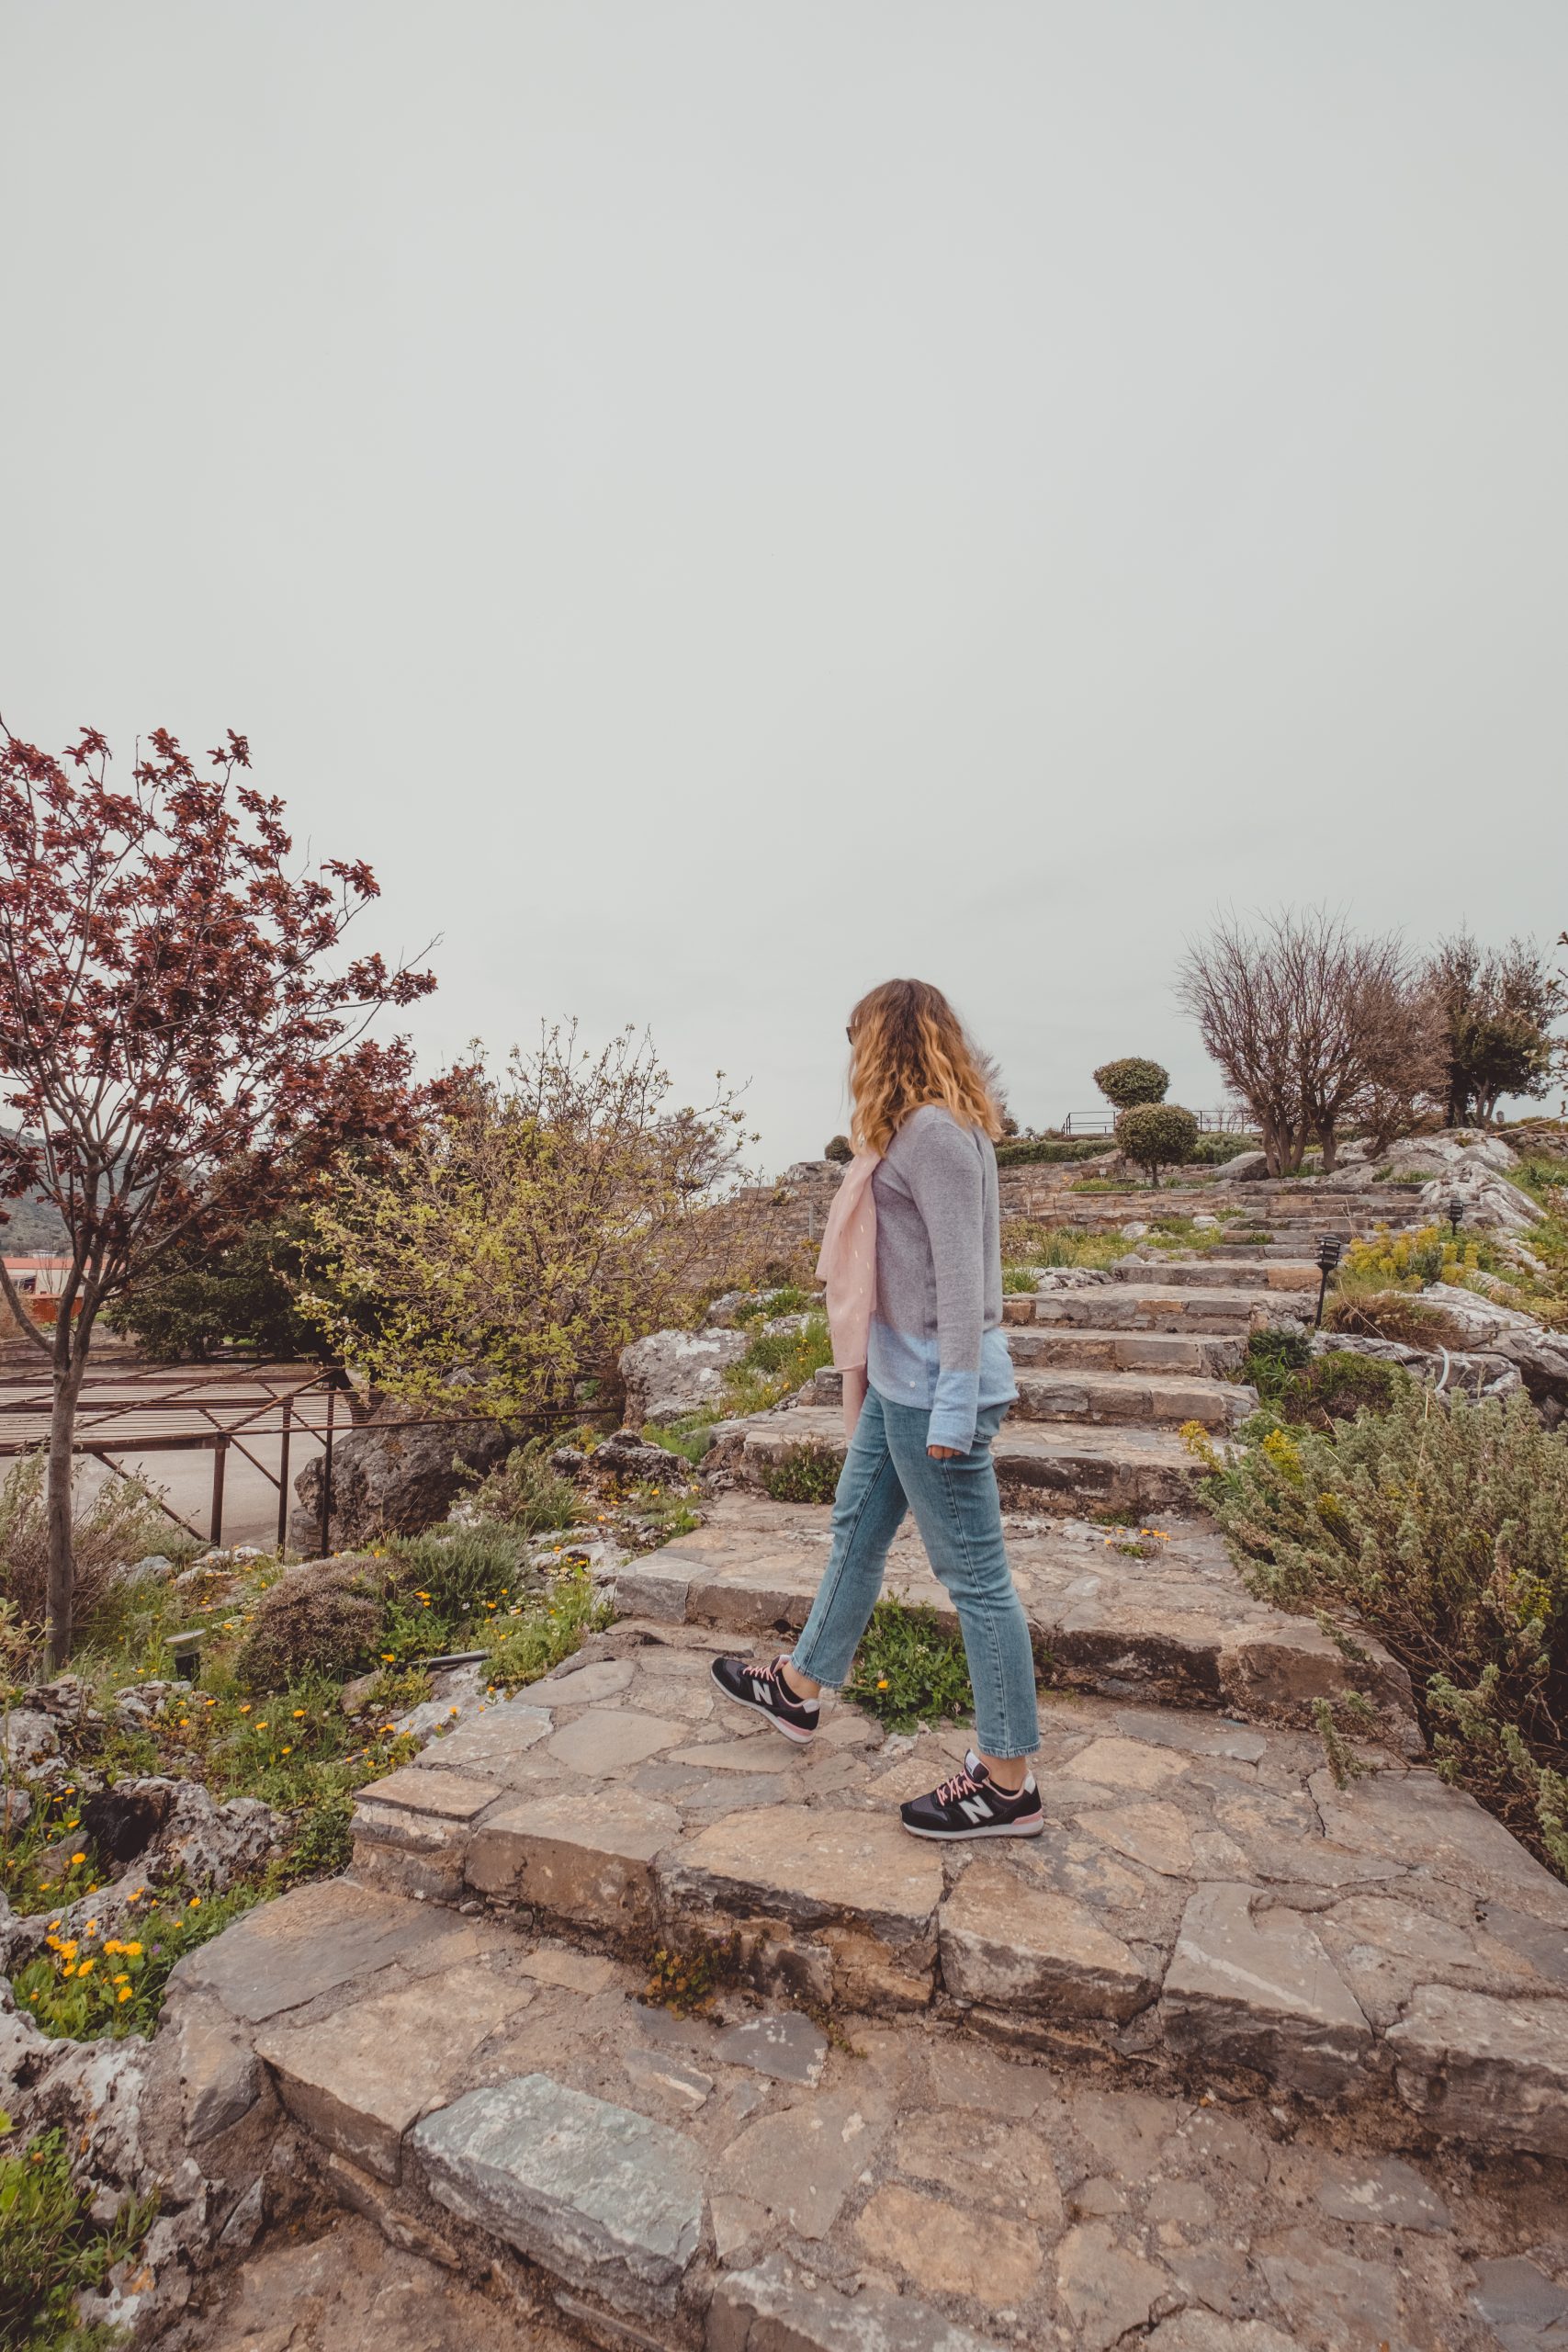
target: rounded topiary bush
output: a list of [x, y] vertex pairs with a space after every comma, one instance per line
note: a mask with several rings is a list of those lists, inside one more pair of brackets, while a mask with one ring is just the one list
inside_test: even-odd
[[371, 1661], [377, 1653], [386, 1611], [383, 1565], [351, 1554], [289, 1570], [262, 1595], [234, 1662], [235, 1680], [253, 1692], [282, 1690], [310, 1669], [338, 1679], [347, 1678]]
[[1124, 1111], [1135, 1106], [1161, 1103], [1169, 1083], [1169, 1072], [1162, 1066], [1148, 1057], [1130, 1057], [1108, 1062], [1093, 1071], [1094, 1082], [1102, 1094], [1119, 1110]]
[[850, 1138], [841, 1134], [830, 1137], [824, 1149], [824, 1158], [829, 1161], [840, 1163], [848, 1163], [853, 1159], [853, 1152]]
[[1160, 1168], [1179, 1164], [1187, 1159], [1199, 1135], [1198, 1121], [1192, 1113], [1179, 1106], [1146, 1102], [1126, 1110], [1117, 1125], [1117, 1144], [1124, 1156], [1150, 1171], [1152, 1186], [1158, 1188]]

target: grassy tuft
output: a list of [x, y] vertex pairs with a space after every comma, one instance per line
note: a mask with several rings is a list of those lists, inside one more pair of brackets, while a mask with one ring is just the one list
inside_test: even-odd
[[835, 1499], [842, 1458], [828, 1447], [807, 1443], [779, 1464], [765, 1466], [761, 1475], [765, 1490], [775, 1500], [802, 1503], [826, 1503]]
[[[128, 2199], [110, 2224], [99, 2224], [92, 2218], [95, 2187], [75, 2180], [63, 2133], [55, 2128], [0, 2154], [0, 2344], [17, 2352], [105, 2352], [124, 2340], [122, 2331], [82, 2324], [78, 2315], [78, 2296], [102, 2289], [111, 2270], [139, 2247], [156, 2212], [156, 2199]], [[0, 2112], [0, 2138], [9, 2137], [10, 2118]]]

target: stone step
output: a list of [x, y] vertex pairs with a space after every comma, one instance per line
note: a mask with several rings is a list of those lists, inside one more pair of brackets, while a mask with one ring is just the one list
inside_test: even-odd
[[1245, 1293], [1317, 1291], [1321, 1272], [1314, 1262], [1295, 1260], [1255, 1261], [1216, 1254], [1199, 1259], [1160, 1261], [1157, 1269], [1143, 1262], [1130, 1264], [1124, 1261], [1110, 1270], [1116, 1281], [1140, 1283], [1155, 1276], [1165, 1288], [1200, 1288]]
[[[1073, 1510], [1096, 1504], [1143, 1519], [1190, 1501], [1201, 1467], [1173, 1431], [1131, 1425], [1089, 1430], [1010, 1418], [994, 1445], [993, 1455], [1004, 1497], [1022, 1507]], [[749, 1485], [767, 1487], [807, 1457], [824, 1481], [836, 1476], [846, 1448], [841, 1413], [816, 1407], [803, 1406], [741, 1423], [732, 1441], [734, 1466]], [[719, 1467], [717, 1449], [708, 1460]]]
[[[1145, 1946], [1158, 1974], [1181, 1887], [1126, 1855], [1101, 1825], [1064, 1833], [1089, 1859], [1057, 1858], [1072, 1886], [1058, 1897], [1047, 1853], [952, 1859], [936, 1907], [937, 1974], [1007, 1978], [1011, 2010], [942, 1994], [924, 2010], [818, 2021], [723, 1984], [704, 2013], [682, 2017], [641, 2000], [648, 1967], [513, 1914], [504, 1924], [333, 1881], [304, 1885], [253, 1910], [181, 1964], [165, 2011], [166, 2097], [186, 2116], [213, 2222], [240, 2247], [260, 2180], [288, 2180], [355, 2215], [321, 2237], [290, 2221], [235, 2270], [220, 2329], [197, 2340], [267, 2352], [305, 2332], [342, 2352], [592, 2344], [615, 2352], [978, 2352], [1047, 2345], [1071, 2352], [1146, 2342], [1152, 2352], [1285, 2352], [1288, 2346], [1420, 2346], [1544, 2344], [1568, 2301], [1517, 2248], [1540, 2245], [1551, 2180], [1425, 2138], [1428, 2114], [1399, 2103], [1381, 2063], [1367, 2082], [1378, 2111], [1318, 2117], [1260, 2071], [1239, 2075], [1201, 2053], [1209, 2030], [1230, 2036], [1234, 2016], [1196, 1984], [1169, 1996], [1171, 2019], [1199, 2045], [1190, 2059], [1166, 2034], [1166, 1995], [1119, 2024]], [[1315, 2023], [1349, 1965], [1338, 1956], [1370, 1908], [1350, 1891], [1289, 1916], [1327, 1957], [1331, 1979], [1304, 1992], [1288, 1928], [1255, 1904], [1253, 1944], [1230, 1948], [1288, 2067], [1315, 2035], [1345, 2047], [1350, 2020]], [[1507, 1999], [1487, 2000], [1515, 2030], [1493, 2052], [1478, 2051], [1479, 2013], [1454, 2018], [1443, 2104], [1467, 2129], [1507, 2088], [1541, 2139], [1556, 2128], [1550, 2069], [1530, 2062]], [[1432, 1943], [1451, 1971], [1485, 1934], [1468, 1902]], [[1156, 1890], [1147, 1937], [1094, 1924], [1129, 1918], [1141, 1878]], [[1430, 2039], [1401, 2064], [1415, 2093], [1435, 2076]], [[1204, 1769], [1201, 1754], [1155, 1749], [1168, 1762]], [[1152, 2052], [1120, 2068], [1118, 2043]]]
[[[1185, 1331], [1165, 1332], [1066, 1328], [1056, 1329], [1014, 1323], [1004, 1327], [1004, 1336], [1014, 1365], [1022, 1368], [1057, 1367], [1170, 1374], [1192, 1374], [1210, 1380], [1219, 1379], [1240, 1365], [1246, 1348], [1240, 1334], [1215, 1335]], [[836, 1408], [841, 1404], [841, 1374], [832, 1365], [820, 1368], [799, 1393], [800, 1404]]]
[[1140, 1281], [1137, 1269], [1122, 1269], [1117, 1281], [1093, 1283], [1079, 1289], [1048, 1289], [1003, 1296], [1004, 1324], [1009, 1327], [1037, 1326], [1097, 1332], [1161, 1333], [1246, 1339], [1261, 1305], [1258, 1289], [1224, 1289], [1168, 1283], [1165, 1270], [1148, 1270]]
[[[1081, 1697], [1044, 1701], [1038, 1770], [1048, 1827], [1038, 1840], [944, 1849], [908, 1838], [896, 1807], [953, 1770], [968, 1735], [959, 1726], [888, 1743], [866, 1715], [840, 1704], [804, 1752], [716, 1693], [708, 1670], [716, 1637], [633, 1622], [617, 1628], [602, 1655], [475, 1720], [357, 1800], [354, 1871], [377, 1888], [423, 1892], [437, 1839], [446, 1883], [527, 1933], [559, 1932], [611, 1954], [728, 1939], [740, 1978], [763, 1998], [894, 2018], [934, 2007], [1067, 2061], [1083, 2052], [1162, 2079], [1236, 2075], [1309, 2099], [1403, 2108], [1434, 2131], [1494, 2146], [1568, 2154], [1568, 1893], [1471, 1800], [1427, 1772], [1368, 1753], [1365, 1776], [1337, 1788], [1315, 1736]], [[508, 2151], [502, 2170], [528, 2169], [525, 2217], [548, 2194], [547, 2149], [561, 2181], [590, 2178], [581, 2148], [604, 2125], [530, 2078], [458, 2123], [452, 2111], [419, 2125], [419, 2064], [401, 2059], [396, 2018], [359, 2012], [358, 2046], [395, 2073], [408, 2148], [440, 2201], [460, 2146]], [[625, 2216], [660, 2213], [667, 2245], [696, 2243], [701, 2199], [675, 2150], [619, 2126], [607, 2172]], [[288, 2101], [321, 2109], [320, 2086], [275, 2038], [262, 2045]], [[671, 2267], [606, 2245], [603, 2260], [665, 2293]], [[507, 2024], [500, 1988], [479, 1997], [471, 2034]], [[691, 2222], [675, 2230], [665, 2210], [671, 2183]]]
[[[1037, 1325], [1009, 1327], [1005, 1334], [1013, 1363], [1021, 1368], [1067, 1367], [1088, 1370], [1154, 1373], [1164, 1374], [1193, 1374], [1207, 1379], [1219, 1379], [1240, 1364], [1245, 1350], [1244, 1339], [1237, 1335], [1042, 1327]], [[832, 1402], [836, 1397], [819, 1396], [813, 1401]]]
[[[1249, 1719], [1310, 1729], [1320, 1701], [1341, 1702], [1355, 1689], [1373, 1700], [1385, 1736], [1403, 1752], [1421, 1754], [1407, 1677], [1381, 1646], [1363, 1634], [1369, 1666], [1357, 1668], [1312, 1620], [1280, 1611], [1243, 1590], [1218, 1532], [1206, 1520], [1161, 1515], [1156, 1532], [1036, 1517], [1015, 1520], [1007, 1527], [1008, 1555], [1037, 1657], [1053, 1683], [1177, 1706], [1224, 1709]], [[621, 1566], [613, 1584], [616, 1605], [647, 1621], [726, 1630], [744, 1643], [786, 1637], [804, 1623], [823, 1574], [831, 1536], [830, 1509], [778, 1502], [740, 1490], [716, 1498], [702, 1528]], [[951, 1598], [933, 1574], [914, 1526], [908, 1521], [889, 1552], [884, 1590], [907, 1605], [933, 1610], [941, 1625], [957, 1631]]]
[[1020, 1369], [1016, 1374], [1018, 1396], [1011, 1414], [1022, 1422], [1080, 1422], [1094, 1426], [1161, 1425], [1173, 1430], [1193, 1420], [1213, 1430], [1229, 1430], [1258, 1408], [1258, 1392], [1250, 1386], [1195, 1376], [1186, 1377], [1122, 1369], [1098, 1372], [1080, 1368]]

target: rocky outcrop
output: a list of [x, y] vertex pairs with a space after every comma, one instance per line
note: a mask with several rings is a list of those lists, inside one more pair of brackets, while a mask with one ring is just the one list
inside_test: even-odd
[[414, 1424], [409, 1407], [389, 1401], [368, 1420], [339, 1435], [333, 1450], [331, 1520], [325, 1543], [321, 1543], [321, 1509], [323, 1470], [321, 1456], [311, 1459], [294, 1482], [299, 1504], [290, 1520], [289, 1543], [298, 1551], [338, 1551], [365, 1544], [386, 1533], [415, 1534], [445, 1517], [473, 1473], [481, 1475], [505, 1459], [515, 1434], [495, 1421], [456, 1419]]
[[726, 1371], [744, 1356], [751, 1341], [746, 1329], [716, 1327], [694, 1330], [667, 1329], [654, 1332], [630, 1344], [622, 1352], [618, 1363], [626, 1391], [626, 1419], [632, 1427], [666, 1423], [719, 1402]]
[[287, 1826], [283, 1817], [258, 1798], [240, 1797], [220, 1804], [200, 1782], [148, 1776], [122, 1780], [86, 1797], [81, 1814], [82, 1834], [92, 1839], [116, 1877], [55, 1911], [19, 1916], [0, 1911], [0, 1968], [13, 1974], [42, 1951], [52, 1922], [63, 1937], [82, 1935], [90, 1918], [106, 1935], [134, 1920], [149, 1889], [167, 1884], [220, 1892], [256, 1871], [282, 1844]]
[[1444, 1310], [1463, 1330], [1472, 1346], [1516, 1365], [1531, 1398], [1555, 1420], [1568, 1408], [1568, 1335], [1550, 1330], [1534, 1317], [1482, 1297], [1469, 1290], [1439, 1283], [1427, 1285], [1421, 1297]]

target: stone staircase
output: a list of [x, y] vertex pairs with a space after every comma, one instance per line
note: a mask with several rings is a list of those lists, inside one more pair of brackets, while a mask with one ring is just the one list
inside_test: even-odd
[[[938, 1849], [904, 1836], [895, 1808], [963, 1756], [962, 1727], [897, 1738], [841, 1704], [805, 1752], [718, 1699], [707, 1669], [725, 1635], [674, 1615], [627, 1617], [545, 1682], [486, 1704], [357, 1800], [352, 1874], [267, 1904], [180, 1964], [176, 2009], [186, 2099], [214, 2108], [213, 2059], [260, 2067], [294, 2139], [276, 2158], [377, 2224], [392, 2245], [550, 2312], [606, 2352], [987, 2352], [1043, 2343], [1089, 2352], [1135, 2340], [1167, 2352], [1497, 2350], [1491, 2313], [1568, 2308], [1532, 2259], [1568, 2171], [1568, 1894], [1471, 1801], [1387, 1753], [1339, 1788], [1314, 1736], [1280, 1723], [1263, 1694], [1250, 1723], [1211, 1703], [1163, 1704], [1132, 1675], [1044, 1696], [1039, 1770], [1049, 1827], [1032, 1844]], [[702, 1968], [716, 1954], [712, 2013], [682, 2018], [637, 1997], [655, 1954], [666, 1985]]]
[[[1249, 1332], [1282, 1297], [1309, 1306], [1319, 1283], [1316, 1264], [1300, 1257], [1244, 1255], [1229, 1248], [1184, 1259], [1126, 1258], [1106, 1276], [1045, 1273], [1037, 1291], [1006, 1296], [1006, 1335], [1017, 1371], [1019, 1396], [994, 1450], [1004, 1497], [1017, 1508], [1075, 1511], [1092, 1508], [1140, 1520], [1189, 1506], [1201, 1466], [1178, 1434], [1190, 1421], [1221, 1438], [1257, 1407], [1256, 1392], [1234, 1379]], [[776, 1487], [780, 1474], [801, 1453], [821, 1457], [824, 1475], [843, 1458], [839, 1375], [827, 1370], [790, 1407], [726, 1430], [715, 1459], [750, 1485]]]
[[[738, 1476], [695, 1532], [615, 1571], [616, 1624], [542, 1683], [470, 1703], [415, 1762], [359, 1793], [350, 1876], [269, 1904], [180, 1965], [183, 2031], [241, 2038], [280, 2101], [304, 2168], [401, 2248], [496, 2283], [612, 2352], [999, 2352], [1004, 2344], [1095, 2352], [1136, 2340], [1162, 2352], [1510, 2352], [1568, 2330], [1568, 2298], [1538, 2264], [1568, 2187], [1568, 1893], [1478, 1806], [1425, 1767], [1406, 1677], [1371, 1640], [1347, 1648], [1242, 1590], [1213, 1528], [1192, 1515], [1109, 1528], [1081, 1515], [1083, 1495], [1186, 1494], [1182, 1419], [1223, 1434], [1251, 1399], [1233, 1373], [1259, 1303], [1307, 1269], [1302, 1260], [1227, 1258], [1117, 1268], [1114, 1279], [1009, 1299], [1021, 1401], [998, 1456], [1030, 1513], [1009, 1521], [1009, 1548], [1042, 1671], [1042, 1838], [945, 1850], [907, 1838], [896, 1808], [962, 1760], [963, 1726], [896, 1736], [840, 1702], [805, 1751], [718, 1697], [708, 1667], [723, 1648], [775, 1649], [805, 1618], [828, 1554], [829, 1509], [758, 1491], [765, 1468], [842, 1440], [830, 1393], [746, 1425], [730, 1442]], [[1337, 1781], [1314, 1723], [1356, 1692], [1373, 1711], [1351, 1775]], [[910, 1533], [892, 1549], [887, 1590], [952, 1615]], [[676, 1996], [715, 1984], [707, 2014], [681, 2018], [637, 1997], [651, 1963]]]

